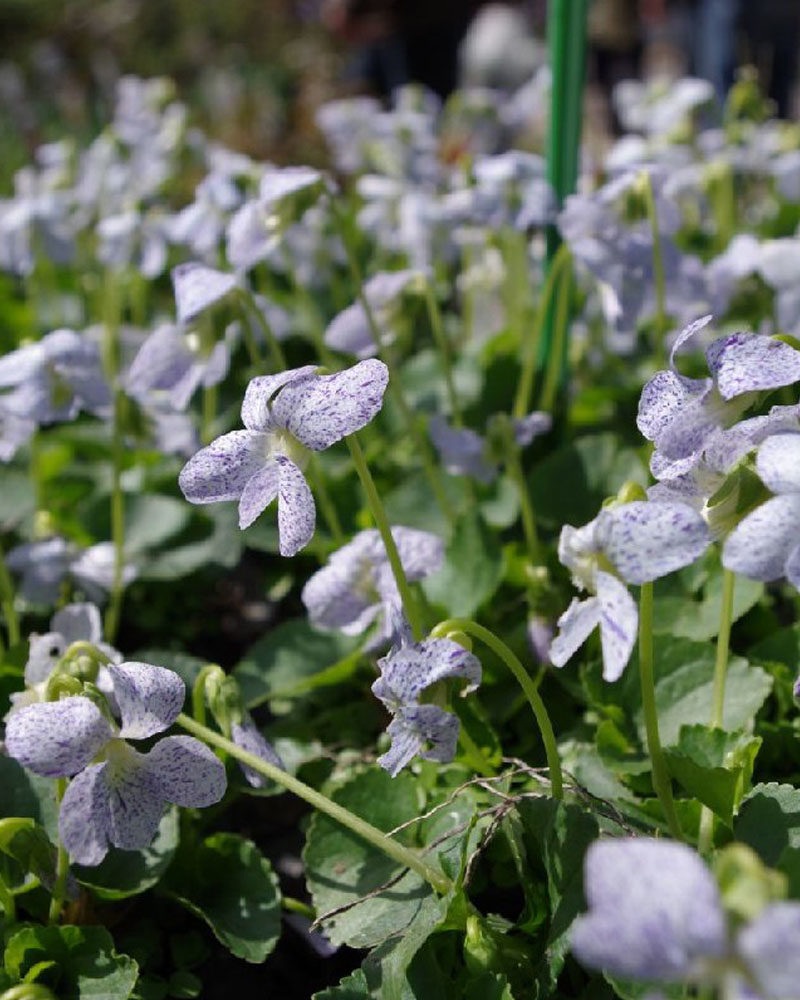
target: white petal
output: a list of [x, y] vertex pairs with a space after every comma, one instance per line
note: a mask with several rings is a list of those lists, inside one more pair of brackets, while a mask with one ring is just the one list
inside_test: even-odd
[[14, 713], [6, 724], [5, 751], [34, 773], [49, 777], [61, 777], [75, 774], [86, 766], [113, 735], [110, 725], [97, 706], [86, 697], [72, 696], [53, 702], [40, 702]]
[[313, 365], [307, 365], [299, 368], [287, 370], [281, 373], [253, 378], [248, 384], [241, 410], [242, 422], [249, 431], [266, 431], [272, 429], [275, 425], [272, 419], [270, 405], [278, 389], [290, 382], [313, 374], [318, 368]]
[[265, 464], [269, 441], [266, 434], [245, 430], [229, 432], [218, 438], [191, 458], [179, 475], [179, 485], [187, 500], [199, 504], [238, 499], [250, 478], [258, 472]]
[[571, 604], [558, 620], [559, 632], [551, 644], [549, 656], [553, 666], [563, 667], [588, 637], [600, 621], [600, 603], [595, 596], [582, 601], [574, 597]]
[[778, 579], [784, 575], [787, 558], [796, 545], [800, 542], [800, 494], [789, 494], [772, 497], [745, 517], [728, 536], [723, 544], [722, 561], [726, 568], [755, 580], [769, 581]]
[[270, 458], [264, 466], [249, 479], [242, 492], [239, 504], [239, 527], [243, 530], [250, 526], [264, 510], [278, 495], [280, 475], [280, 464], [275, 460]]
[[143, 739], [165, 730], [170, 726], [182, 709], [185, 696], [185, 684], [181, 677], [172, 670], [146, 663], [130, 661], [107, 667], [113, 682], [114, 692], [122, 720], [121, 738]]
[[638, 623], [638, 613], [636, 604], [622, 582], [615, 577], [599, 570], [596, 574], [597, 595], [600, 611], [601, 642], [603, 659], [603, 678], [609, 682], [617, 681], [628, 662], [637, 637]]
[[196, 262], [191, 262], [176, 266], [171, 273], [175, 294], [177, 315], [180, 322], [187, 322], [224, 297], [237, 287], [237, 280], [234, 275], [225, 273]]
[[711, 540], [707, 526], [698, 512], [686, 504], [673, 502], [637, 501], [604, 511], [611, 525], [604, 546], [606, 554], [625, 582], [638, 584], [653, 581], [693, 562], [704, 552]]
[[109, 796], [105, 778], [107, 763], [89, 765], [70, 782], [62, 800], [59, 815], [59, 831], [61, 839], [73, 862], [91, 866], [99, 864], [107, 854], [110, 823]]
[[307, 545], [314, 533], [316, 513], [314, 500], [309, 487], [301, 470], [289, 459], [279, 454], [276, 458], [280, 468], [278, 521], [280, 553], [285, 556], [292, 556]]
[[152, 750], [144, 756], [145, 766], [159, 792], [166, 801], [187, 807], [204, 807], [215, 803], [221, 799], [226, 787], [225, 766], [206, 745], [190, 736], [175, 736], [161, 739]]
[[800, 434], [794, 433], [773, 434], [759, 446], [756, 461], [756, 466], [759, 476], [772, 492], [779, 494], [788, 493], [800, 493]]

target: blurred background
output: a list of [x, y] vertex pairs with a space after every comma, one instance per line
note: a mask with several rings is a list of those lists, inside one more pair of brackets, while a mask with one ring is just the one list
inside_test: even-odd
[[[96, 134], [112, 113], [117, 78], [124, 74], [172, 77], [196, 124], [227, 146], [279, 162], [325, 162], [324, 145], [314, 123], [315, 108], [333, 97], [362, 92], [384, 94], [407, 80], [420, 80], [444, 97], [459, 83], [517, 89], [545, 62], [544, 30], [547, 0], [487, 4], [474, 0], [226, 0], [220, 4], [194, 0], [0, 0], [0, 125], [4, 139], [0, 178], [5, 183], [42, 142], [70, 134], [79, 142]], [[738, 65], [752, 64], [781, 117], [797, 117], [797, 56], [800, 45], [800, 2], [796, 0], [591, 0], [589, 18], [588, 141], [601, 144], [619, 127], [608, 94], [615, 83], [624, 78], [662, 75], [673, 79], [690, 72], [711, 81], [721, 98], [732, 82]]]

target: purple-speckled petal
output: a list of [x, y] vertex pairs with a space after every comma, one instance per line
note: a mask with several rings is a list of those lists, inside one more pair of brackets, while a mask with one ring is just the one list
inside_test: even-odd
[[800, 352], [784, 342], [761, 335], [749, 333], [737, 333], [715, 341], [707, 351], [708, 364], [723, 399], [728, 400], [747, 392], [772, 389], [792, 384], [800, 378]]
[[392, 740], [391, 749], [376, 761], [394, 777], [418, 754], [425, 759], [446, 763], [453, 759], [457, 745], [459, 726], [458, 718], [435, 705], [427, 704], [402, 708], [389, 725], [387, 731]]
[[624, 580], [630, 583], [639, 584], [652, 581], [690, 564], [704, 552], [711, 540], [707, 526], [700, 514], [689, 506], [681, 503], [637, 501], [603, 511], [611, 524], [605, 543], [605, 553]]
[[759, 447], [756, 460], [756, 468], [761, 479], [770, 490], [776, 494], [793, 493], [800, 493], [800, 433], [780, 433], [767, 438]]
[[155, 786], [166, 801], [185, 807], [205, 807], [215, 803], [221, 799], [226, 787], [225, 766], [206, 745], [190, 736], [175, 736], [161, 739], [148, 754], [144, 755], [145, 765]]
[[549, 655], [551, 663], [557, 667], [563, 667], [585, 641], [600, 621], [600, 602], [595, 596], [581, 601], [575, 598], [558, 620], [557, 624], [559, 631], [551, 645]]
[[772, 497], [745, 517], [726, 538], [723, 546], [722, 561], [725, 568], [753, 579], [767, 582], [778, 579], [784, 575], [788, 555], [800, 541], [800, 494], [786, 494]]
[[256, 377], [249, 382], [246, 390], [241, 412], [242, 421], [249, 431], [267, 431], [275, 427], [271, 412], [271, 404], [276, 393], [281, 387], [294, 380], [312, 375], [318, 368], [314, 365], [308, 365], [294, 369], [290, 369], [278, 374]]
[[265, 465], [250, 478], [243, 489], [239, 503], [239, 527], [243, 530], [250, 526], [270, 503], [275, 499], [278, 494], [280, 474], [280, 464], [274, 459], [269, 459]]
[[[437, 571], [442, 565], [444, 553], [444, 543], [439, 537], [429, 532], [402, 526], [392, 526], [391, 531], [403, 568], [409, 581], [413, 582], [421, 579]], [[384, 563], [388, 565], [388, 559], [382, 542], [380, 542], [380, 555]]]
[[655, 442], [660, 447], [660, 439], [677, 417], [698, 398], [702, 399], [711, 387], [711, 380], [691, 380], [685, 379], [671, 371], [659, 371], [644, 386], [640, 399], [637, 418], [637, 427], [646, 438]]
[[121, 738], [143, 739], [165, 730], [173, 723], [183, 706], [185, 695], [185, 683], [178, 674], [166, 668], [145, 663], [132, 661], [109, 666], [115, 696], [122, 720]]
[[521, 448], [527, 447], [535, 438], [548, 432], [552, 426], [552, 417], [548, 413], [541, 411], [534, 411], [524, 417], [511, 420], [512, 424], [515, 442]]
[[486, 444], [483, 438], [470, 428], [452, 428], [440, 415], [433, 415], [428, 422], [428, 431], [447, 472], [456, 475], [468, 475], [482, 483], [487, 484], [493, 480], [497, 473], [497, 467], [486, 460]]
[[800, 544], [797, 544], [788, 554], [785, 566], [785, 575], [789, 582], [798, 589], [800, 589]]
[[[153, 390], [170, 391], [183, 382], [195, 365], [196, 357], [189, 347], [185, 337], [178, 328], [170, 324], [160, 324], [143, 343], [132, 363], [125, 378], [125, 386], [128, 392], [135, 397], [145, 395]], [[183, 391], [182, 395], [187, 403], [190, 392]], [[185, 404], [176, 408], [185, 409]]]
[[357, 533], [351, 541], [331, 554], [327, 564], [310, 577], [303, 589], [301, 597], [308, 611], [311, 623], [327, 628], [340, 628], [361, 623], [366, 611], [372, 609], [374, 613], [363, 623], [362, 632], [379, 611], [379, 597], [375, 582], [375, 565], [383, 554], [378, 533], [374, 528]]
[[171, 273], [176, 303], [176, 310], [179, 321], [186, 323], [233, 291], [237, 286], [237, 280], [234, 275], [217, 270], [196, 262], [190, 262], [176, 266]]
[[638, 612], [636, 604], [622, 582], [610, 574], [597, 570], [596, 577], [597, 599], [599, 603], [602, 655], [603, 659], [603, 678], [609, 682], [617, 681], [628, 662], [636, 640], [638, 627]]
[[687, 325], [677, 336], [672, 346], [669, 360], [670, 368], [675, 370], [675, 356], [678, 351], [687, 341], [710, 323], [713, 317], [709, 314], [695, 320]]
[[310, 489], [302, 472], [294, 462], [282, 455], [276, 455], [276, 461], [280, 467], [278, 520], [280, 553], [285, 556], [292, 556], [307, 545], [314, 533], [316, 516], [315, 503]]
[[276, 423], [290, 431], [302, 444], [315, 451], [320, 451], [364, 427], [380, 411], [389, 375], [386, 364], [375, 358], [360, 362], [349, 369], [329, 375], [308, 377], [294, 381], [284, 387], [271, 408]]
[[187, 500], [199, 504], [238, 499], [250, 478], [264, 466], [269, 446], [269, 439], [266, 434], [247, 430], [238, 430], [226, 434], [218, 438], [191, 458], [179, 475], [179, 485]]
[[74, 774], [85, 767], [113, 735], [110, 725], [97, 706], [86, 697], [72, 696], [53, 702], [40, 702], [12, 714], [7, 721], [5, 744], [6, 752], [34, 773], [49, 777], [62, 777]]
[[[241, 722], [233, 722], [231, 726], [231, 739], [236, 745], [273, 765], [278, 768], [285, 769], [284, 763], [271, 745], [264, 737], [249, 714], [245, 712]], [[269, 779], [252, 768], [240, 762], [241, 769], [248, 783], [254, 788], [263, 788], [270, 784]]]
[[766, 1000], [798, 1000], [800, 994], [800, 903], [780, 901], [769, 904], [758, 916], [737, 934], [737, 952], [744, 960], [759, 987], [758, 995]]
[[698, 854], [686, 845], [671, 841], [646, 838], [622, 838], [594, 841], [586, 855], [584, 884], [589, 911], [574, 922], [571, 933], [571, 948], [583, 965], [625, 978], [679, 982], [690, 975], [697, 958], [724, 956], [727, 946], [726, 922], [716, 882]]
[[402, 647], [377, 661], [382, 675], [372, 684], [372, 692], [392, 711], [416, 703], [422, 691], [445, 678], [463, 678], [468, 681], [465, 692], [473, 690], [480, 684], [482, 671], [480, 663], [476, 656], [454, 641], [442, 638], [436, 638]]
[[72, 861], [81, 865], [93, 866], [99, 864], [107, 854], [110, 825], [109, 794], [105, 778], [107, 763], [89, 765], [70, 782], [62, 800], [59, 815], [59, 835]]
[[106, 769], [103, 774], [108, 796], [108, 838], [113, 845], [126, 850], [135, 850], [147, 847], [155, 837], [166, 806], [165, 798], [149, 766], [149, 755], [141, 754], [122, 741], [117, 741], [111, 745]]

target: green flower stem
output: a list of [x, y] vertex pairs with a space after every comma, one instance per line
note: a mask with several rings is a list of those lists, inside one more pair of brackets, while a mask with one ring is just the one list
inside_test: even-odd
[[663, 367], [666, 361], [665, 344], [665, 337], [669, 323], [666, 312], [666, 283], [659, 227], [651, 174], [645, 170], [641, 175], [643, 192], [648, 216], [651, 225], [653, 244], [653, 272], [656, 301], [655, 330], [655, 342], [654, 346], [656, 363], [657, 367]]
[[480, 748], [475, 742], [468, 732], [464, 725], [460, 723], [459, 728], [458, 741], [467, 760], [477, 773], [484, 777], [491, 777], [497, 774], [496, 770], [487, 760]]
[[6, 884], [1, 875], [0, 877], [0, 907], [2, 907], [6, 923], [10, 925], [16, 921], [16, 902], [13, 894]]
[[529, 412], [530, 403], [537, 366], [544, 327], [557, 282], [570, 257], [567, 243], [561, 243], [549, 268], [539, 297], [531, 336], [526, 345], [522, 369], [517, 387], [512, 413], [515, 418], [521, 418]]
[[565, 367], [564, 358], [567, 346], [567, 337], [569, 326], [569, 313], [572, 273], [570, 265], [572, 259], [568, 257], [560, 269], [558, 293], [556, 301], [553, 337], [547, 360], [544, 382], [539, 408], [547, 412], [552, 412], [557, 392]]
[[317, 455], [312, 453], [308, 470], [313, 483], [314, 491], [327, 526], [335, 544], [338, 547], [342, 546], [346, 540], [336, 508], [328, 491], [324, 472]]
[[[726, 568], [723, 572], [723, 582], [720, 621], [720, 625], [717, 640], [715, 666], [713, 682], [712, 707], [710, 723], [711, 728], [721, 728], [723, 724], [725, 686], [729, 655], [730, 635], [733, 613], [733, 601], [735, 585], [735, 574]], [[698, 841], [698, 850], [702, 853], [707, 853], [711, 847], [714, 825], [714, 815], [711, 809], [704, 805], [701, 810]]]
[[513, 436], [513, 429], [509, 426], [505, 439], [505, 457], [506, 469], [516, 485], [520, 503], [520, 508], [524, 534], [530, 558], [535, 565], [540, 561], [540, 545], [534, 512], [520, 457], [520, 450]]
[[225, 751], [232, 757], [283, 787], [344, 826], [400, 864], [414, 871], [428, 882], [437, 893], [446, 894], [452, 887], [450, 879], [439, 870], [426, 863], [417, 852], [402, 845], [350, 811], [281, 769], [257, 756], [244, 750], [228, 739], [200, 724], [184, 714], [180, 714], [175, 721], [191, 734], [211, 745]]
[[21, 638], [19, 620], [15, 606], [15, 591], [12, 579], [6, 564], [2, 548], [0, 545], [0, 603], [5, 619], [9, 645], [14, 645], [19, 642]]
[[490, 630], [469, 619], [454, 618], [440, 623], [433, 629], [431, 634], [436, 637], [445, 637], [448, 633], [458, 631], [470, 634], [485, 644], [504, 662], [520, 685], [534, 713], [543, 741], [549, 768], [552, 796], [559, 799], [563, 797], [563, 781], [559, 755], [554, 733], [547, 710], [534, 682], [521, 662], [511, 649]]
[[[59, 920], [65, 899], [67, 880], [69, 869], [69, 857], [66, 849], [59, 837], [57, 853], [56, 876], [48, 914], [48, 924], [55, 924]], [[59, 804], [63, 798], [67, 785], [67, 778], [58, 778], [56, 784], [56, 797]]]
[[452, 418], [456, 427], [460, 427], [462, 423], [461, 413], [453, 377], [452, 354], [449, 342], [445, 330], [441, 311], [437, 302], [433, 285], [430, 280], [425, 280], [425, 296], [428, 315], [434, 338], [441, 357]]
[[447, 496], [439, 470], [432, 456], [427, 438], [420, 428], [402, 389], [402, 383], [395, 373], [396, 367], [394, 360], [383, 339], [373, 311], [364, 290], [360, 268], [352, 242], [349, 223], [341, 209], [331, 200], [332, 215], [336, 222], [345, 250], [352, 281], [356, 288], [358, 300], [362, 307], [373, 339], [380, 355], [390, 372], [388, 391], [400, 411], [402, 418], [411, 437], [438, 505], [449, 522], [454, 525], [454, 512]]
[[424, 633], [423, 625], [418, 604], [407, 580], [394, 539], [392, 535], [386, 514], [356, 435], [352, 434], [346, 438], [356, 470], [365, 492], [370, 510], [385, 547], [390, 564], [401, 598], [404, 610], [412, 630], [415, 641], [421, 641]]
[[675, 809], [670, 778], [663, 755], [660, 741], [654, 683], [653, 632], [653, 583], [643, 583], [640, 592], [639, 621], [639, 658], [642, 701], [648, 747], [651, 760], [653, 785], [665, 815], [672, 836], [680, 840], [684, 839]]
[[206, 707], [206, 682], [211, 675], [222, 669], [215, 663], [207, 663], [202, 667], [194, 681], [191, 694], [192, 716], [200, 725], [205, 725], [207, 720]]
[[120, 291], [118, 276], [108, 272], [105, 285], [105, 358], [106, 374], [113, 388], [113, 409], [111, 450], [112, 476], [110, 520], [114, 557], [112, 581], [105, 621], [106, 640], [113, 645], [119, 625], [124, 588], [124, 498], [121, 481], [124, 452], [122, 425], [123, 408], [125, 402], [123, 394], [117, 383], [119, 368], [119, 342], [118, 333], [121, 310]]
[[299, 914], [306, 917], [312, 921], [316, 920], [316, 910], [310, 905], [302, 901], [292, 897], [282, 895], [281, 900], [281, 907], [288, 912]]
[[280, 343], [277, 339], [268, 321], [250, 293], [240, 288], [239, 294], [245, 315], [244, 330], [245, 342], [251, 362], [260, 373], [263, 367], [263, 360], [251, 328], [247, 320], [247, 314], [255, 321], [261, 331], [270, 354], [271, 361], [275, 372], [282, 372], [288, 368], [288, 363]]

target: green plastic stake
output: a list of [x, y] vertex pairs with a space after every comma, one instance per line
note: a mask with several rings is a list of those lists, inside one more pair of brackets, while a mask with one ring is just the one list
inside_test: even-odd
[[[582, 101], [586, 56], [586, 29], [588, 0], [550, 0], [548, 15], [548, 44], [552, 74], [552, 86], [547, 155], [547, 177], [554, 191], [559, 209], [567, 195], [576, 191], [582, 116]], [[547, 314], [541, 346], [540, 366], [545, 363], [554, 345], [555, 308], [552, 302]], [[548, 273], [561, 242], [557, 228], [553, 224], [546, 231], [546, 273]], [[563, 384], [566, 371], [568, 338], [564, 338], [560, 348], [562, 356], [560, 364], [559, 384]]]

